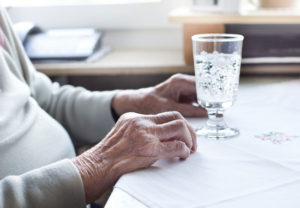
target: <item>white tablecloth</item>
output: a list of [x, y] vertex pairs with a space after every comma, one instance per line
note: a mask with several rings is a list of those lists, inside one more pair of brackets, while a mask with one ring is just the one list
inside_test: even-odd
[[[198, 138], [198, 151], [190, 156], [186, 161], [180, 161], [178, 159], [162, 160], [154, 164], [152, 168], [124, 175], [118, 182], [115, 187], [121, 189], [148, 207], [173, 207], [212, 207], [216, 208], [251, 207], [300, 207], [300, 80], [298, 81], [288, 82], [260, 87], [241, 88], [239, 94], [237, 103], [224, 115], [229, 126], [240, 128], [240, 136], [226, 141], [215, 141]], [[205, 119], [188, 119], [195, 128], [204, 124]]]

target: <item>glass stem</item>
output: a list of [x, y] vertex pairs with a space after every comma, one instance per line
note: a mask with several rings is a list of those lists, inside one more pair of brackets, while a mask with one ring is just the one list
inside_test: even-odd
[[207, 126], [212, 128], [221, 129], [225, 129], [227, 126], [224, 120], [224, 116], [223, 118], [224, 111], [208, 111], [208, 117]]

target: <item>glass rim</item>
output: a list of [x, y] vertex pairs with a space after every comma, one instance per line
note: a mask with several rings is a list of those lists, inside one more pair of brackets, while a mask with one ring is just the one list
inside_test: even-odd
[[239, 34], [235, 34], [219, 33], [209, 33], [205, 34], [197, 34], [192, 36], [192, 41], [207, 42], [227, 42], [242, 41], [244, 40], [244, 36]]

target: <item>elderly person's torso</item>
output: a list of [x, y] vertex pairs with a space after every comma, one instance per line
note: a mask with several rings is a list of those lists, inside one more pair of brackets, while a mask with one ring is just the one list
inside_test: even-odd
[[75, 156], [74, 149], [68, 134], [61, 125], [47, 114], [32, 97], [33, 90], [28, 86], [32, 82], [29, 71], [34, 70], [31, 65], [20, 46], [20, 42], [16, 38], [11, 32], [7, 20], [3, 14], [3, 9], [0, 13], [0, 33], [2, 40], [2, 47], [0, 47], [0, 103], [0, 151], [0, 178], [10, 175], [21, 174], [25, 172], [62, 159]]

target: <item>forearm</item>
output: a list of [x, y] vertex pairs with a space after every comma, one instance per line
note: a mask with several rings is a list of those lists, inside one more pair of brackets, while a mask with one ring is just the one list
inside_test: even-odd
[[43, 109], [63, 125], [70, 135], [76, 145], [94, 144], [99, 142], [99, 140], [105, 136], [115, 123], [112, 117], [110, 110], [112, 99], [118, 91], [92, 92], [80, 87], [74, 87], [69, 85], [65, 86], [60, 86], [56, 83], [52, 83], [50, 79], [41, 73], [35, 72], [31, 87], [32, 87], [33, 95], [35, 99]]

